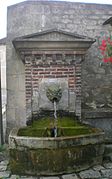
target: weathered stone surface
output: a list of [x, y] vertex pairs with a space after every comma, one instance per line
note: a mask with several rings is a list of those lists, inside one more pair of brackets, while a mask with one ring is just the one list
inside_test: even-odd
[[6, 178], [10, 177], [11, 172], [9, 171], [2, 171], [4, 172], [0, 172], [0, 176], [2, 179], [2, 177]]
[[83, 171], [79, 173], [79, 175], [81, 178], [82, 179], [86, 179], [89, 178], [87, 179], [91, 178], [89, 179], [93, 178], [95, 179], [96, 178], [100, 178], [101, 176], [99, 172], [97, 171], [95, 171], [91, 169], [89, 170]]
[[2, 165], [6, 165], [10, 162], [8, 160], [4, 160], [0, 162], [0, 166]]
[[104, 158], [104, 160], [112, 162], [112, 153], [108, 153], [110, 154], [105, 154], [103, 158]]
[[63, 175], [62, 174], [62, 179], [78, 179], [78, 176], [74, 173], [75, 174]]
[[0, 171], [6, 171], [7, 167], [7, 165], [0, 165]]
[[39, 108], [44, 109], [45, 111], [45, 109], [49, 110], [53, 110], [53, 104], [47, 97], [46, 92], [47, 94], [47, 89], [54, 84], [55, 85], [56, 85], [60, 86], [61, 90], [61, 97], [58, 103], [58, 109], [65, 110], [69, 109], [68, 108], [68, 99], [69, 101], [68, 96], [68, 81], [65, 77], [64, 79], [58, 78], [59, 79], [53, 78], [49, 78], [51, 79], [43, 79], [40, 81], [39, 88]]
[[[97, 164], [101, 164], [102, 160], [102, 155], [103, 155], [102, 151], [103, 145], [102, 145], [104, 133], [100, 133], [85, 135], [74, 136], [69, 138], [67, 137], [59, 137], [55, 138], [45, 137], [37, 138], [35, 137], [17, 136], [17, 129], [13, 129], [9, 136], [10, 158], [10, 167], [11, 171], [15, 174], [25, 175], [29, 174], [32, 175], [58, 175], [63, 173], [67, 174], [73, 172], [77, 172], [88, 168], [93, 165]], [[98, 174], [98, 171], [93, 171], [92, 169], [93, 173], [91, 175], [95, 172], [95, 174]], [[46, 160], [47, 162], [44, 161]]]
[[53, 176], [49, 177], [40, 177], [40, 179], [59, 179], [59, 177]]
[[8, 179], [16, 179], [16, 178], [20, 179], [19, 175], [10, 175], [12, 176]]
[[[37, 177], [33, 176], [20, 176], [20, 179], [37, 179]], [[12, 178], [11, 177], [11, 179], [12, 179]], [[14, 179], [15, 179], [15, 178], [14, 177]]]
[[112, 169], [104, 169], [106, 170], [101, 170], [101, 174], [102, 172], [103, 177], [112, 177]]
[[112, 144], [108, 144], [108, 146], [106, 143], [105, 148], [105, 154], [107, 154], [112, 153]]
[[93, 167], [93, 170], [99, 171], [106, 168], [104, 168], [104, 167], [100, 165], [97, 165]]
[[103, 166], [107, 169], [112, 169], [112, 163], [104, 163]]
[[[78, 178], [83, 179], [111, 179], [112, 177], [112, 169], [105, 169], [103, 165], [97, 165], [91, 168], [94, 168], [94, 170], [93, 169], [89, 169], [81, 172], [68, 174], [65, 175], [65, 174], [58, 176], [32, 176], [25, 175], [25, 176], [20, 175], [16, 175], [12, 174], [11, 176], [10, 172], [5, 171], [3, 172], [0, 171], [0, 178], [6, 179], [4, 178], [11, 179], [80, 179]], [[100, 170], [102, 168], [103, 168], [100, 173], [101, 174], [99, 177], [99, 172], [98, 173], [97, 169]], [[97, 171], [94, 171], [95, 169]], [[4, 163], [6, 163], [5, 161]]]

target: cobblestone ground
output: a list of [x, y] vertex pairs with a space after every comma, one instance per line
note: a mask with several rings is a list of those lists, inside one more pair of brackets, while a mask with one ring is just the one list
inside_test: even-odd
[[56, 176], [46, 177], [42, 176], [38, 177], [30, 176], [26, 176], [12, 175], [10, 171], [8, 170], [7, 169], [8, 160], [4, 160], [0, 162], [0, 179], [112, 179], [112, 162], [104, 163], [102, 165], [98, 165], [93, 167], [90, 169], [76, 173], [66, 175]]
[[69, 174], [65, 175], [57, 176], [53, 176], [49, 177], [41, 176], [36, 177], [32, 176], [23, 176], [15, 175], [11, 174], [11, 173], [8, 169], [8, 164], [9, 160], [8, 159], [7, 152], [3, 153], [4, 152], [0, 153], [0, 179], [112, 179], [112, 161], [110, 162], [109, 160], [108, 162], [104, 161], [102, 165], [98, 165], [91, 168], [87, 170], [82, 171], [78, 173]]

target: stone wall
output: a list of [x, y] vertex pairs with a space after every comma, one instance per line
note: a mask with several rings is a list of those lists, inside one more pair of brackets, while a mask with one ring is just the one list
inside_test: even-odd
[[[25, 66], [16, 52], [12, 44], [12, 40], [17, 37], [38, 32], [44, 30], [48, 29], [57, 28], [71, 32], [76, 32], [79, 34], [88, 36], [97, 39], [103, 34], [109, 34], [109, 30], [112, 28], [108, 25], [103, 27], [102, 23], [110, 17], [112, 13], [112, 6], [110, 5], [89, 4], [83, 3], [64, 2], [38, 1], [27, 1], [22, 3], [8, 7], [8, 12], [7, 35], [8, 39], [7, 48], [7, 83], [8, 93], [7, 116], [7, 121], [9, 130], [13, 127], [18, 125], [21, 126], [25, 125], [26, 106], [25, 97]], [[88, 52], [85, 59], [82, 64], [82, 112], [83, 120], [94, 125], [99, 126], [111, 132], [112, 120], [111, 121], [112, 111], [112, 65], [107, 65], [103, 64], [101, 67], [100, 62], [101, 62], [98, 58], [99, 53], [98, 44], [97, 40]]]

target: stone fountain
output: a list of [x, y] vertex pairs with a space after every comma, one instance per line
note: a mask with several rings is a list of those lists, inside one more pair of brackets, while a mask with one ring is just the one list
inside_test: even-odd
[[[30, 136], [19, 136], [18, 133], [19, 129], [17, 128], [12, 130], [9, 136], [10, 158], [10, 167], [13, 173], [35, 175], [58, 175], [63, 173], [67, 173], [76, 172], [81, 170], [86, 169], [93, 165], [101, 163], [104, 150], [104, 134], [101, 130], [95, 129], [95, 132], [87, 134], [83, 134], [68, 136], [64, 135], [58, 136], [57, 118], [57, 114], [61, 113], [63, 115], [71, 115], [75, 117], [81, 122], [81, 62], [85, 59], [85, 54], [88, 49], [92, 44], [94, 40], [90, 38], [76, 34], [66, 32], [60, 30], [54, 29], [50, 30], [13, 39], [13, 44], [17, 52], [20, 56], [25, 66], [26, 94], [26, 108], [27, 118], [26, 120], [27, 124], [32, 124], [36, 120], [41, 120], [41, 118], [47, 114], [50, 116], [53, 112], [54, 118], [53, 135], [49, 136], [40, 136], [36, 137]], [[75, 131], [77, 129], [71, 128]]]

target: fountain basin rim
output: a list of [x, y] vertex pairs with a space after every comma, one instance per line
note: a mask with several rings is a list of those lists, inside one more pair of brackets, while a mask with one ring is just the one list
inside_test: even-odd
[[17, 136], [17, 135], [19, 128], [15, 128], [10, 132], [9, 139], [9, 147], [14, 149], [15, 148], [19, 147], [34, 148], [34, 149], [41, 148], [46, 148], [50, 149], [63, 148], [77, 146], [93, 144], [93, 145], [99, 143], [103, 143], [104, 141], [104, 132], [100, 131], [96, 133], [93, 133], [84, 135], [60, 137], [33, 137], [21, 136]]

